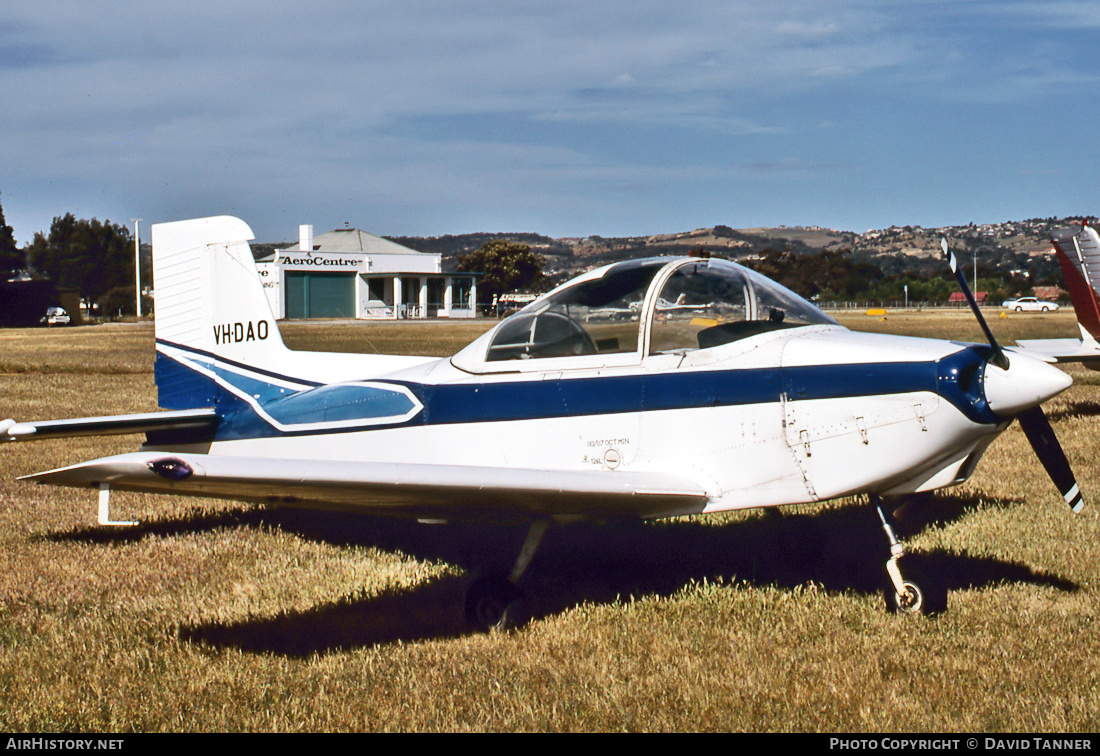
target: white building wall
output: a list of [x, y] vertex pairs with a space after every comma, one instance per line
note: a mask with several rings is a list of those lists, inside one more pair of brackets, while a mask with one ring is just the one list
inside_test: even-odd
[[[277, 250], [275, 261], [256, 263], [273, 314], [278, 319], [286, 318], [285, 295], [285, 275], [287, 270], [355, 274], [354, 288], [355, 316], [362, 319], [425, 317], [428, 311], [429, 285], [428, 275], [442, 277], [442, 255], [427, 253], [391, 254], [360, 251], [312, 250], [320, 241], [313, 236], [311, 226], [300, 226], [299, 250]], [[476, 280], [471, 282], [471, 302], [459, 302], [452, 289], [461, 275], [444, 277], [443, 300], [436, 314], [440, 317], [476, 317]], [[383, 275], [385, 300], [371, 299], [369, 279]]]
[[371, 273], [384, 273], [389, 272], [414, 274], [419, 273], [442, 273], [441, 255], [424, 253], [422, 254], [397, 255], [369, 254], [368, 259], [368, 265], [365, 270]]

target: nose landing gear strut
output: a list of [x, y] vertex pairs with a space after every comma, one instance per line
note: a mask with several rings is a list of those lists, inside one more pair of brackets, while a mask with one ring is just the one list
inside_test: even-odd
[[[890, 545], [890, 557], [886, 564], [886, 570], [889, 580], [884, 589], [884, 597], [888, 610], [895, 613], [934, 615], [947, 611], [947, 591], [942, 582], [906, 558], [906, 550], [896, 537], [891, 518], [884, 508], [881, 498], [875, 494], [870, 494], [870, 502], [875, 508]], [[904, 565], [905, 574], [901, 573]]]

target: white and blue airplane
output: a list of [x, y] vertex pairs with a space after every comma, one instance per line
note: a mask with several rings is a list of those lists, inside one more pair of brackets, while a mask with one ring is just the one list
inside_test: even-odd
[[[878, 514], [891, 547], [885, 593], [892, 610], [928, 614], [946, 609], [946, 590], [908, 565], [880, 497], [930, 491], [966, 481], [989, 444], [1016, 418], [1072, 510], [1083, 504], [1076, 481], [1040, 405], [1070, 386], [1071, 378], [1046, 362], [1000, 349], [974, 305], [991, 343], [973, 344], [851, 332], [814, 306], [771, 280], [727, 260], [667, 257], [617, 263], [586, 273], [534, 301], [448, 359], [291, 351], [284, 345], [253, 263], [250, 228], [237, 218], [215, 217], [152, 226], [156, 290], [156, 382], [161, 413], [0, 424], [0, 439], [15, 441], [97, 434], [146, 433], [141, 450], [26, 476], [37, 483], [99, 490], [101, 523], [110, 525], [109, 497], [111, 489], [220, 498], [280, 506], [402, 515], [426, 521], [471, 520], [527, 522], [529, 533], [510, 574], [483, 575], [467, 591], [466, 613], [473, 626], [487, 629], [516, 623], [522, 596], [518, 583], [549, 523], [618, 518], [658, 518], [804, 503], [865, 494]], [[631, 318], [586, 317], [642, 302]], [[965, 293], [970, 293], [943, 243]]]

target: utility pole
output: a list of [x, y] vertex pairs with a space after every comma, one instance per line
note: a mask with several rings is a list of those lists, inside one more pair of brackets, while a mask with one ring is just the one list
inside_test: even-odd
[[978, 251], [975, 247], [974, 256], [974, 279], [973, 290], [975, 297], [977, 297], [978, 287], [978, 278], [977, 255]]
[[140, 241], [139, 224], [142, 219], [130, 219], [134, 223], [135, 235], [135, 270], [136, 300], [136, 315], [140, 318], [142, 314], [141, 299], [140, 253]]

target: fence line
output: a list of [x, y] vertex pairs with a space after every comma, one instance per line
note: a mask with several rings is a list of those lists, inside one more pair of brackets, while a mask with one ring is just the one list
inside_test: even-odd
[[[950, 310], [968, 309], [970, 305], [966, 301], [959, 303], [935, 302], [917, 302], [911, 301], [907, 302], [899, 301], [848, 302], [844, 301], [818, 301], [813, 303], [821, 309], [837, 311], [851, 311], [873, 309], [885, 309], [897, 311], [917, 311], [929, 309]], [[985, 303], [980, 305], [981, 309], [1003, 310], [1000, 304]]]

